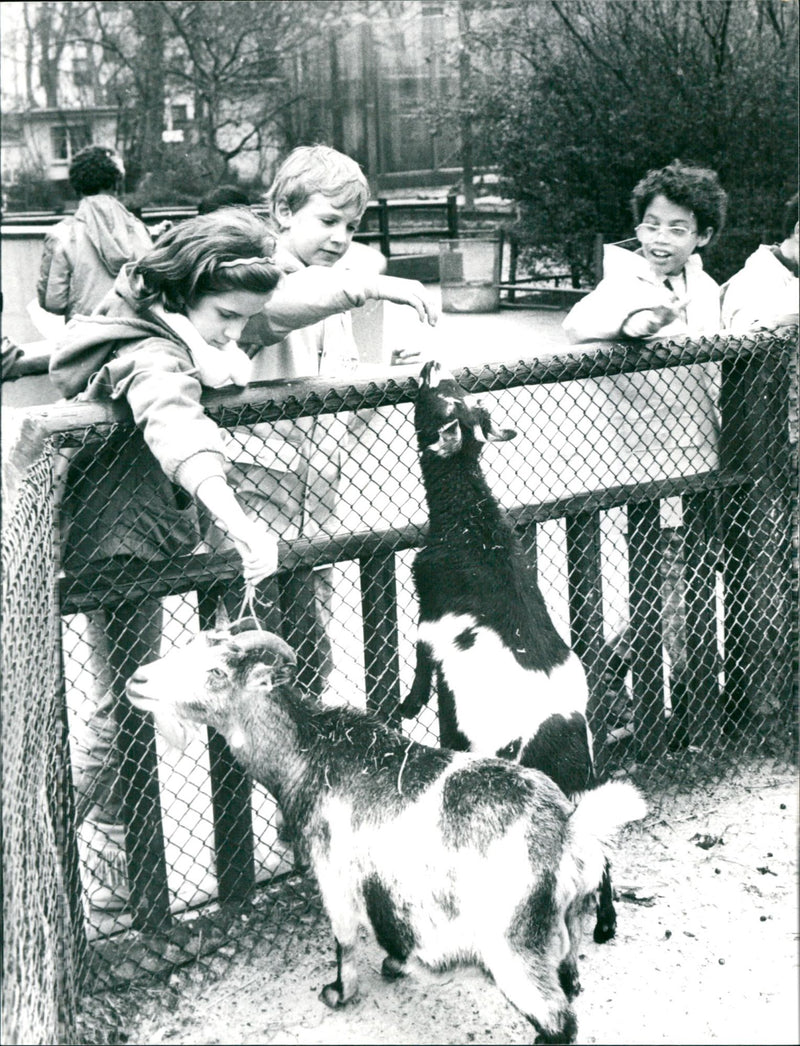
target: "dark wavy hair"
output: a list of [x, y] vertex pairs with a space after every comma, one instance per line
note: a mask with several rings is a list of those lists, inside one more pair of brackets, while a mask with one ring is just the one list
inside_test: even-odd
[[80, 150], [74, 157], [70, 165], [68, 175], [71, 186], [80, 197], [106, 192], [114, 192], [124, 176], [124, 165], [114, 150], [108, 147], [92, 145]]
[[[269, 225], [246, 208], [227, 207], [180, 222], [161, 236], [154, 248], [137, 261], [132, 272], [142, 278], [141, 302], [146, 305], [160, 300], [168, 311], [183, 313], [205, 295], [240, 290], [266, 294], [275, 289], [282, 273], [273, 260], [275, 241]], [[224, 264], [238, 261], [242, 264]]]
[[712, 240], [717, 237], [724, 225], [727, 209], [727, 194], [720, 184], [717, 173], [711, 169], [676, 159], [664, 168], [651, 170], [635, 186], [631, 199], [631, 206], [636, 226], [640, 223], [651, 201], [660, 194], [674, 204], [684, 207], [694, 214], [699, 232], [703, 233], [710, 227], [713, 231]]

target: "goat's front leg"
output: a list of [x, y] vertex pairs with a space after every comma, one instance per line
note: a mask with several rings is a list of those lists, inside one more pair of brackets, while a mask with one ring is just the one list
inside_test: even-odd
[[331, 1008], [340, 1008], [356, 997], [358, 993], [358, 975], [355, 957], [355, 943], [342, 944], [337, 937], [336, 942], [337, 975], [335, 981], [324, 986], [319, 998]]
[[321, 990], [320, 999], [331, 1008], [342, 1007], [355, 998], [358, 992], [358, 974], [356, 960], [356, 951], [360, 921], [358, 893], [360, 886], [357, 874], [346, 858], [339, 860], [336, 853], [337, 841], [347, 850], [351, 849], [352, 840], [339, 835], [334, 837], [330, 850], [325, 859], [321, 859], [315, 849], [317, 859], [313, 862], [325, 909], [329, 918], [336, 945], [336, 979]]
[[408, 696], [399, 706], [399, 710], [403, 718], [412, 718], [418, 715], [421, 710], [428, 702], [430, 697], [434, 667], [430, 649], [427, 644], [417, 640], [416, 647], [416, 663], [414, 680]]

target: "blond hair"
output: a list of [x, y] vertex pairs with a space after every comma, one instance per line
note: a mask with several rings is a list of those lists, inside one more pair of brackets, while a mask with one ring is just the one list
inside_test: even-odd
[[291, 212], [295, 213], [306, 204], [311, 196], [317, 193], [324, 195], [336, 207], [355, 206], [360, 216], [365, 209], [369, 198], [369, 186], [361, 168], [353, 159], [329, 146], [318, 145], [297, 147], [289, 154], [280, 166], [264, 199], [274, 217], [278, 204], [285, 203]]

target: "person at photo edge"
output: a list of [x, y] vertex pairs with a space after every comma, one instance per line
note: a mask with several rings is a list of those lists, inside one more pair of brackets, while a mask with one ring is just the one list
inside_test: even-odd
[[77, 152], [69, 166], [69, 181], [80, 200], [74, 215], [66, 217], [45, 234], [37, 290], [38, 304], [46, 311], [69, 319], [76, 314], [89, 315], [112, 288], [117, 275], [124, 264], [140, 257], [152, 247], [152, 239], [147, 227], [116, 198], [124, 181], [125, 169], [121, 156], [109, 147], [91, 145]]

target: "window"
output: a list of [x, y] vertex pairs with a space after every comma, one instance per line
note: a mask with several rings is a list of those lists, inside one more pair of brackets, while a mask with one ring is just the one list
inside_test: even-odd
[[188, 104], [172, 104], [170, 107], [170, 119], [171, 129], [176, 130], [181, 130], [186, 128], [189, 122], [188, 109]]
[[88, 56], [84, 55], [75, 55], [72, 60], [72, 74], [73, 82], [76, 88], [91, 87], [91, 71], [88, 60]]
[[81, 149], [90, 144], [92, 140], [91, 130], [88, 124], [75, 124], [73, 125], [63, 125], [55, 126], [50, 129], [52, 153], [54, 162], [70, 162], [73, 156]]

